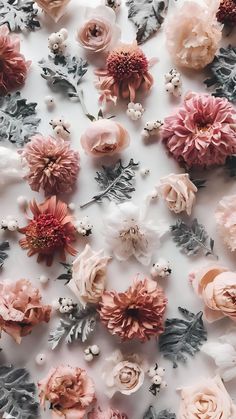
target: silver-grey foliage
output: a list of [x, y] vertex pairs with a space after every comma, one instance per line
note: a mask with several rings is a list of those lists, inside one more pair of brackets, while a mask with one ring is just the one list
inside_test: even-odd
[[149, 407], [145, 413], [143, 417], [143, 419], [176, 419], [176, 415], [168, 410], [163, 410], [158, 413], [156, 411], [153, 406], [149, 406]]
[[22, 146], [29, 141], [30, 137], [36, 133], [40, 120], [40, 119], [36, 117], [36, 113], [35, 109], [38, 103], [27, 103], [26, 99], [21, 98], [21, 92], [16, 92], [16, 93], [5, 95], [7, 96], [0, 97], [0, 141], [7, 140], [14, 144], [18, 146]]
[[3, 241], [5, 242], [0, 243], [0, 270], [3, 267], [4, 261], [8, 256], [8, 254], [4, 251], [9, 250], [9, 242], [7, 241]]
[[8, 25], [10, 31], [14, 32], [21, 31], [26, 29], [30, 31], [40, 28], [40, 24], [37, 19], [37, 15], [38, 11], [34, 6], [35, 2], [30, 0], [0, 0], [0, 26], [6, 24]]
[[139, 45], [144, 42], [160, 28], [165, 18], [166, 13], [168, 8], [169, 0], [126, 0], [126, 4], [129, 8], [128, 15], [129, 19], [134, 23], [137, 29], [136, 38]]
[[178, 368], [178, 361], [186, 362], [187, 359], [185, 354], [193, 355], [200, 350], [200, 346], [207, 340], [207, 333], [203, 323], [202, 317], [203, 313], [201, 312], [195, 314], [183, 308], [178, 308], [184, 319], [176, 318], [167, 319], [165, 323], [165, 330], [159, 339], [159, 350], [163, 353], [164, 357], [172, 361], [174, 368]]

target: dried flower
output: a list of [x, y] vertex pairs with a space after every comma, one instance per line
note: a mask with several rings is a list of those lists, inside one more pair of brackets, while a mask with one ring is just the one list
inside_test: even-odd
[[9, 30], [7, 25], [0, 26], [0, 66], [1, 70], [0, 75], [0, 96], [8, 93], [11, 91], [20, 87], [24, 84], [31, 61], [26, 61], [24, 56], [20, 52], [20, 41], [18, 35], [9, 35]]
[[96, 86], [99, 90], [101, 94], [100, 101], [116, 101], [118, 97], [125, 98], [129, 98], [132, 103], [135, 99], [136, 93], [140, 88], [146, 92], [151, 89], [153, 82], [153, 78], [149, 72], [149, 68], [153, 61], [149, 61], [139, 46], [138, 48], [136, 41], [131, 44], [121, 44], [110, 52], [106, 61], [106, 68], [103, 70], [98, 70], [94, 73], [99, 77]]
[[68, 419], [72, 418], [81, 419], [85, 417], [86, 410], [95, 399], [95, 391], [92, 379], [87, 375], [86, 371], [80, 368], [63, 365], [61, 365], [56, 368], [52, 368], [45, 379], [41, 380], [38, 384], [39, 388], [39, 395], [42, 407], [44, 406], [46, 401], [50, 402], [52, 410], [52, 415], [53, 419]]
[[228, 247], [232, 251], [236, 251], [236, 220], [235, 216], [236, 212], [236, 195], [230, 195], [222, 198], [218, 204], [215, 213], [216, 222], [220, 233], [224, 241]]
[[171, 155], [179, 162], [189, 167], [206, 167], [214, 165], [223, 165], [227, 157], [236, 153], [236, 132], [234, 125], [236, 122], [236, 113], [233, 107], [226, 98], [222, 98], [214, 97], [208, 94], [202, 94], [190, 92], [186, 96], [182, 107], [173, 115], [165, 118], [162, 133], [163, 140]]
[[213, 61], [214, 57], [219, 45], [222, 35], [221, 31], [222, 27], [216, 18], [216, 14], [219, 4], [219, 0], [216, 0], [201, 5], [194, 1], [188, 1], [184, 2], [183, 6], [168, 19], [166, 23], [166, 29], [167, 47], [174, 60], [177, 65], [194, 69], [202, 69], [208, 64]]
[[110, 398], [117, 392], [119, 392], [125, 395], [130, 395], [137, 391], [143, 385], [144, 381], [144, 375], [146, 367], [143, 359], [137, 354], [123, 355], [120, 350], [116, 350], [110, 357], [106, 359], [106, 363], [103, 369], [102, 377], [105, 382], [106, 388], [105, 394]]
[[42, 322], [48, 322], [50, 318], [51, 307], [47, 305], [43, 305], [41, 301], [41, 296], [39, 290], [33, 287], [31, 283], [24, 278], [13, 283], [0, 283], [0, 331], [4, 331], [11, 336], [12, 336], [17, 343], [21, 343], [21, 338], [31, 333], [33, 327]]
[[137, 339], [141, 341], [145, 341], [149, 339], [153, 336], [157, 336], [164, 332], [163, 319], [167, 301], [162, 289], [158, 287], [157, 283], [153, 280], [147, 279], [140, 281], [136, 279], [131, 287], [125, 292], [118, 293], [114, 291], [105, 291], [101, 300], [99, 312], [102, 323], [106, 326], [111, 334], [120, 336], [122, 340]]
[[139, 262], [145, 265], [149, 264], [154, 250], [156, 250], [160, 243], [160, 239], [168, 229], [163, 223], [158, 227], [153, 225], [151, 221], [147, 220], [145, 212], [130, 202], [126, 202], [119, 205], [112, 203], [110, 205], [110, 210], [106, 218], [104, 228], [104, 232], [106, 236], [106, 240], [113, 252], [116, 258], [121, 261], [126, 260], [133, 255]]
[[41, 7], [45, 13], [51, 17], [55, 22], [58, 22], [61, 17], [65, 14], [65, 9], [70, 0], [35, 0], [39, 7]]
[[76, 240], [76, 230], [73, 224], [73, 217], [69, 214], [67, 204], [57, 199], [55, 195], [38, 205], [34, 199], [29, 205], [29, 206], [34, 218], [30, 220], [27, 226], [19, 229], [19, 232], [26, 236], [19, 242], [23, 249], [28, 249], [28, 257], [38, 253], [37, 261], [39, 262], [45, 259], [49, 267], [52, 262], [54, 253], [58, 250], [62, 260], [65, 260], [65, 252], [75, 256], [77, 252], [70, 244]]
[[219, 22], [226, 24], [235, 25], [236, 23], [236, 1], [234, 0], [221, 0], [220, 3], [219, 8], [217, 12], [216, 16]]
[[76, 180], [79, 168], [79, 153], [70, 149], [69, 143], [60, 138], [56, 139], [52, 137], [43, 137], [40, 135], [35, 135], [29, 143], [25, 147], [22, 152], [22, 157], [26, 160], [29, 170], [29, 171], [26, 177], [32, 190], [39, 191], [41, 187], [47, 194], [70, 193]]
[[94, 410], [89, 413], [88, 414], [88, 419], [128, 419], [127, 415], [111, 408], [107, 408], [106, 410], [101, 410], [101, 408], [97, 408], [99, 409]]

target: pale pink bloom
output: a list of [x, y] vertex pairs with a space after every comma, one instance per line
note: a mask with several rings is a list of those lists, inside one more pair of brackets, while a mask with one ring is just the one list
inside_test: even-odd
[[181, 391], [181, 400], [178, 415], [178, 419], [198, 419], [202, 418], [217, 419], [236, 419], [236, 407], [224, 386], [223, 382], [219, 376], [215, 376], [217, 377], [204, 379], [200, 382], [188, 387], [183, 387]]
[[81, 138], [81, 144], [86, 153], [91, 155], [97, 157], [108, 155], [112, 155], [119, 152], [123, 150], [128, 146], [130, 142], [130, 138], [128, 133], [126, 129], [120, 124], [114, 121], [107, 119], [99, 119], [92, 122], [90, 125], [82, 135]]
[[35, 0], [39, 7], [41, 7], [45, 13], [51, 17], [55, 22], [58, 22], [61, 17], [65, 14], [65, 11], [66, 7], [70, 0]]
[[236, 153], [236, 131], [235, 127], [236, 119], [236, 112], [233, 107], [226, 98], [221, 98], [206, 94], [189, 92], [185, 97], [183, 105], [172, 115], [165, 118], [162, 130], [162, 135], [163, 141], [171, 155], [180, 163], [189, 167], [206, 167], [216, 165], [223, 165], [227, 157]]
[[88, 419], [128, 419], [127, 415], [111, 408], [107, 408], [106, 410], [101, 410], [101, 408], [96, 408], [98, 409], [94, 410], [88, 414]]
[[44, 406], [47, 400], [52, 405], [52, 419], [83, 419], [87, 409], [95, 399], [95, 391], [92, 379], [88, 377], [86, 371], [77, 367], [73, 367], [64, 365], [61, 365], [56, 368], [51, 368], [46, 378], [42, 380], [38, 383], [39, 389], [39, 394], [41, 405]]
[[221, 199], [216, 208], [215, 215], [217, 226], [222, 237], [224, 241], [228, 247], [231, 251], [236, 251], [236, 195], [229, 195], [231, 196], [226, 196]]
[[222, 37], [222, 26], [217, 20], [216, 15], [219, 5], [219, 0], [210, 1], [205, 2], [203, 5], [198, 4], [198, 1], [186, 1], [166, 22], [166, 28], [165, 30], [167, 42], [167, 47], [172, 57], [176, 64], [185, 67], [195, 69], [201, 69], [213, 61], [216, 52]]
[[31, 283], [24, 278], [13, 283], [0, 283], [0, 331], [4, 331], [11, 336], [12, 336], [17, 343], [21, 343], [21, 338], [31, 333], [33, 327], [42, 322], [49, 322], [51, 311], [51, 307], [47, 305], [43, 305], [41, 300], [42, 300], [39, 290], [33, 287]]
[[94, 8], [88, 8], [85, 20], [83, 23], [82, 27], [78, 29], [77, 34], [77, 40], [83, 48], [95, 52], [101, 52], [108, 51], [114, 47], [120, 37], [121, 32], [119, 27], [116, 23], [116, 15], [114, 11], [109, 7], [103, 6], [105, 5], [101, 5]]

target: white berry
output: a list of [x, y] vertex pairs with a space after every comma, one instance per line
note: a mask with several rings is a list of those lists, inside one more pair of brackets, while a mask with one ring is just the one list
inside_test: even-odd
[[151, 379], [152, 378], [157, 374], [156, 370], [156, 366], [152, 367], [150, 367], [148, 371], [148, 375]]
[[91, 353], [96, 356], [99, 355], [100, 351], [100, 347], [99, 349], [98, 345], [92, 345], [90, 348]]
[[56, 311], [58, 311], [60, 309], [60, 305], [59, 300], [53, 300], [52, 305], [53, 309]]
[[167, 388], [167, 384], [166, 381], [162, 381], [160, 385], [161, 388], [164, 389], [162, 388]]
[[158, 194], [157, 190], [154, 189], [152, 192], [151, 190], [150, 197], [152, 200], [156, 200], [158, 198]]
[[8, 222], [7, 227], [9, 231], [13, 231], [12, 232], [17, 230], [18, 226], [18, 224], [16, 220], [12, 220]]
[[134, 104], [134, 108], [137, 112], [138, 111], [142, 112], [143, 110], [143, 108], [141, 104], [140, 103], [136, 103]]
[[66, 28], [62, 28], [61, 30], [60, 28], [60, 34], [62, 34], [62, 35], [64, 39], [64, 40], [68, 38], [68, 30]]
[[85, 361], [90, 362], [93, 360], [93, 354], [91, 353], [87, 354], [84, 354], [84, 357]]
[[49, 96], [45, 96], [45, 100], [44, 98], [45, 104], [46, 104], [48, 108], [53, 108], [55, 106], [55, 102], [53, 97], [48, 95]]
[[158, 375], [156, 375], [152, 377], [151, 382], [156, 385], [160, 385], [162, 381], [162, 378]]
[[142, 116], [142, 115], [141, 111], [135, 111], [135, 116], [136, 120], [141, 118]]
[[140, 171], [141, 176], [144, 177], [150, 174], [150, 170], [145, 168], [142, 168]]
[[46, 355], [43, 353], [41, 353], [37, 355], [35, 359], [36, 364], [41, 366], [41, 365], [45, 364], [46, 359]]
[[44, 275], [40, 275], [39, 280], [40, 283], [44, 285], [48, 283], [49, 279], [48, 276]]
[[8, 220], [6, 219], [2, 219], [1, 223], [1, 227], [4, 228], [8, 228]]
[[23, 209], [27, 208], [28, 204], [28, 201], [26, 197], [22, 195], [20, 196], [18, 196], [17, 199], [17, 203], [20, 208]]
[[76, 206], [75, 203], [72, 202], [68, 204], [68, 208], [72, 211], [75, 211]]
[[172, 83], [167, 83], [165, 87], [167, 92], [172, 93], [173, 93], [174, 89], [174, 87]]
[[165, 375], [165, 369], [161, 367], [158, 367], [156, 371], [156, 374], [162, 377]]

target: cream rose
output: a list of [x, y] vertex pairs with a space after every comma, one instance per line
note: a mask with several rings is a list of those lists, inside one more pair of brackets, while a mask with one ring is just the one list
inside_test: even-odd
[[187, 215], [191, 215], [192, 208], [195, 201], [195, 195], [198, 189], [191, 181], [188, 174], [171, 174], [160, 179], [159, 191], [162, 197], [170, 210], [176, 213], [180, 213], [186, 211]]
[[96, 156], [101, 157], [99, 156], [111, 155], [121, 151], [126, 148], [129, 144], [130, 140], [128, 132], [119, 124], [114, 121], [107, 119], [100, 119], [91, 123], [91, 124], [84, 133], [81, 137], [81, 144], [86, 153], [96, 157]]
[[181, 401], [178, 415], [178, 419], [197, 419], [201, 418], [216, 419], [236, 419], [236, 407], [233, 403], [222, 382], [219, 376], [214, 377], [216, 378], [203, 379], [199, 384], [181, 389]]
[[84, 306], [88, 303], [94, 304], [98, 303], [105, 289], [107, 264], [111, 257], [105, 257], [103, 249], [97, 252], [92, 250], [88, 243], [85, 248], [81, 254], [75, 259], [72, 265], [72, 277], [68, 285], [68, 286], [75, 295]]

